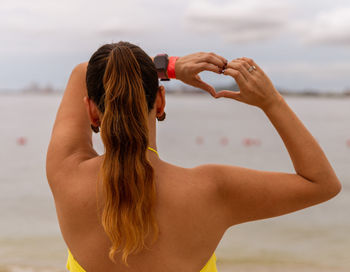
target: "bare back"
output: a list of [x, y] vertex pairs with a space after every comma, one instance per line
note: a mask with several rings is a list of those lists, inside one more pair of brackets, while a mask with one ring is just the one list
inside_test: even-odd
[[[160, 230], [159, 238], [150, 248], [135, 256], [131, 255], [128, 259], [129, 270], [120, 261], [115, 264], [108, 259], [108, 254], [110, 246], [110, 242], [102, 227], [100, 213], [97, 209], [97, 203], [98, 173], [102, 158], [98, 157], [83, 162], [73, 174], [61, 177], [66, 185], [73, 184], [55, 196], [58, 216], [63, 236], [73, 255], [86, 271], [181, 271], [199, 271], [204, 266], [215, 250], [226, 229], [223, 216], [218, 210], [219, 197], [218, 188], [199, 168], [188, 169], [175, 166], [155, 158], [151, 154], [151, 162], [155, 172], [155, 178], [157, 190], [157, 196], [156, 215]], [[118, 254], [116, 260], [122, 259]]]

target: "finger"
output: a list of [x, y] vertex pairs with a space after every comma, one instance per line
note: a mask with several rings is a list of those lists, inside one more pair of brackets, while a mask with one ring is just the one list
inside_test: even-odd
[[248, 70], [250, 67], [250, 65], [244, 61], [238, 60], [237, 60], [230, 62], [227, 66], [228, 68], [232, 68], [232, 69], [240, 71], [243, 76], [244, 76], [246, 80], [248, 80], [250, 79], [252, 75], [251, 74]]
[[238, 101], [242, 101], [241, 100], [240, 92], [228, 91], [229, 90], [224, 90], [222, 91], [221, 91], [216, 94], [216, 98], [220, 98], [222, 97], [234, 99]]
[[220, 74], [222, 73], [222, 68], [219, 67], [213, 64], [203, 62], [203, 63], [196, 64], [194, 68], [194, 72], [197, 74], [203, 71], [211, 71]]
[[219, 55], [212, 52], [213, 53], [209, 53], [212, 54], [216, 57], [220, 59], [224, 62], [225, 66], [228, 62], [229, 61], [225, 58]]
[[215, 87], [213, 87], [200, 79], [201, 78], [196, 78], [194, 83], [192, 85], [203, 90], [208, 92], [214, 97], [216, 97], [216, 92], [214, 88]]
[[198, 59], [198, 63], [202, 63], [203, 62], [213, 64], [221, 68], [224, 68], [226, 64], [222, 59], [216, 56], [212, 53], [205, 53], [201, 55], [200, 56]]
[[253, 65], [250, 64], [246, 61], [242, 59], [240, 59], [239, 58], [238, 63], [241, 63], [247, 70]]
[[233, 68], [229, 68], [224, 71], [224, 75], [228, 75], [233, 77], [239, 86], [242, 86], [247, 84], [247, 80], [246, 79], [239, 70], [231, 69]]
[[243, 60], [249, 64], [251, 66], [255, 66], [257, 70], [262, 71], [262, 69], [258, 66], [260, 65], [256, 64], [254, 60], [250, 58], [244, 57], [240, 58], [239, 59]]

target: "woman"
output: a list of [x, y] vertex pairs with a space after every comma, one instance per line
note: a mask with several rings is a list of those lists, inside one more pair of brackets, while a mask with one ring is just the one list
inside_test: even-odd
[[[73, 70], [57, 115], [47, 156], [47, 176], [53, 193], [62, 234], [69, 249], [68, 269], [72, 272], [79, 271], [95, 272], [99, 271], [212, 272], [216, 271], [214, 251], [226, 230], [232, 226], [245, 222], [279, 216], [323, 202], [337, 195], [341, 186], [330, 164], [318, 144], [277, 91], [263, 71], [253, 60], [245, 58], [236, 59], [227, 64], [225, 59], [212, 53], [199, 53], [179, 58], [175, 66], [176, 78], [193, 85], [200, 86], [217, 98], [226, 97], [258, 107], [266, 114], [282, 138], [295, 168], [295, 174], [259, 171], [232, 166], [208, 164], [189, 169], [176, 166], [163, 161], [158, 155], [156, 141], [156, 119], [164, 120], [165, 89], [158, 86], [157, 72], [151, 58], [137, 46], [123, 42], [105, 45], [96, 51], [88, 63], [79, 65]], [[200, 80], [198, 73], [207, 70], [233, 77], [240, 88], [240, 92], [223, 91], [215, 93], [211, 87]], [[96, 131], [100, 130], [105, 149], [105, 154], [99, 156], [93, 149], [90, 125]]]

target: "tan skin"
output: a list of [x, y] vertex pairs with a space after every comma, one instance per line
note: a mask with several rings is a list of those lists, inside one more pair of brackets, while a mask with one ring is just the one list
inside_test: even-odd
[[[179, 59], [176, 65], [177, 78], [188, 84], [202, 88], [216, 98], [226, 97], [261, 108], [277, 130], [285, 144], [295, 168], [295, 173], [286, 173], [259, 171], [234, 166], [209, 164], [191, 168], [184, 168], [165, 162], [152, 151], [148, 151], [148, 156], [155, 171], [158, 201], [156, 213], [161, 232], [158, 240], [150, 249], [128, 257], [129, 268], [124, 267], [118, 254], [114, 263], [108, 259], [110, 243], [101, 225], [100, 213], [96, 210], [97, 204], [98, 173], [103, 157], [96, 153], [92, 146], [92, 134], [90, 125], [98, 126], [102, 117], [94, 103], [86, 97], [87, 93], [85, 83], [86, 63], [78, 65], [73, 71], [70, 78], [57, 115], [47, 155], [47, 177], [53, 193], [62, 234], [73, 255], [85, 270], [89, 272], [110, 271], [151, 272], [199, 272], [214, 252], [225, 231], [232, 226], [240, 223], [282, 215], [323, 202], [337, 195], [342, 187], [326, 157], [317, 142], [279, 94], [263, 71], [253, 60], [245, 58], [236, 59], [226, 65], [225, 59], [212, 53], [196, 53]], [[205, 70], [220, 73], [225, 68], [224, 75], [233, 77], [241, 89], [240, 93], [228, 91], [215, 92], [214, 88], [204, 82], [198, 77], [198, 73]], [[156, 118], [163, 114], [165, 106], [165, 90], [160, 86], [156, 99], [154, 108], [149, 114], [150, 147], [157, 149], [156, 140]], [[247, 69], [254, 64], [258, 68], [250, 73]]]

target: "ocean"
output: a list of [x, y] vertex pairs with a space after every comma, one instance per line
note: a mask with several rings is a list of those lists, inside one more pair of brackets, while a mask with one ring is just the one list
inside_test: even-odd
[[[337, 197], [323, 204], [281, 217], [234, 226], [227, 231], [216, 251], [219, 271], [253, 271], [253, 267], [262, 267], [269, 271], [276, 267], [297, 267], [306, 271], [350, 271], [350, 99], [340, 98], [306, 97], [285, 97], [288, 103], [320, 143], [343, 185], [343, 190]], [[1, 167], [0, 186], [0, 272], [65, 271], [66, 248], [61, 236], [56, 216], [54, 204], [45, 176], [45, 159], [51, 131], [61, 96], [57, 95], [10, 95], [0, 94], [0, 163]], [[208, 95], [172, 95], [167, 96], [166, 120], [158, 124], [158, 148], [161, 159], [185, 167], [192, 167], [200, 164], [211, 163], [229, 164], [263, 170], [293, 172], [293, 166], [279, 136], [261, 110], [232, 100], [224, 99], [215, 100]], [[99, 153], [103, 153], [103, 146], [98, 136], [94, 134], [94, 146]], [[252, 268], [245, 270], [241, 267]]]

